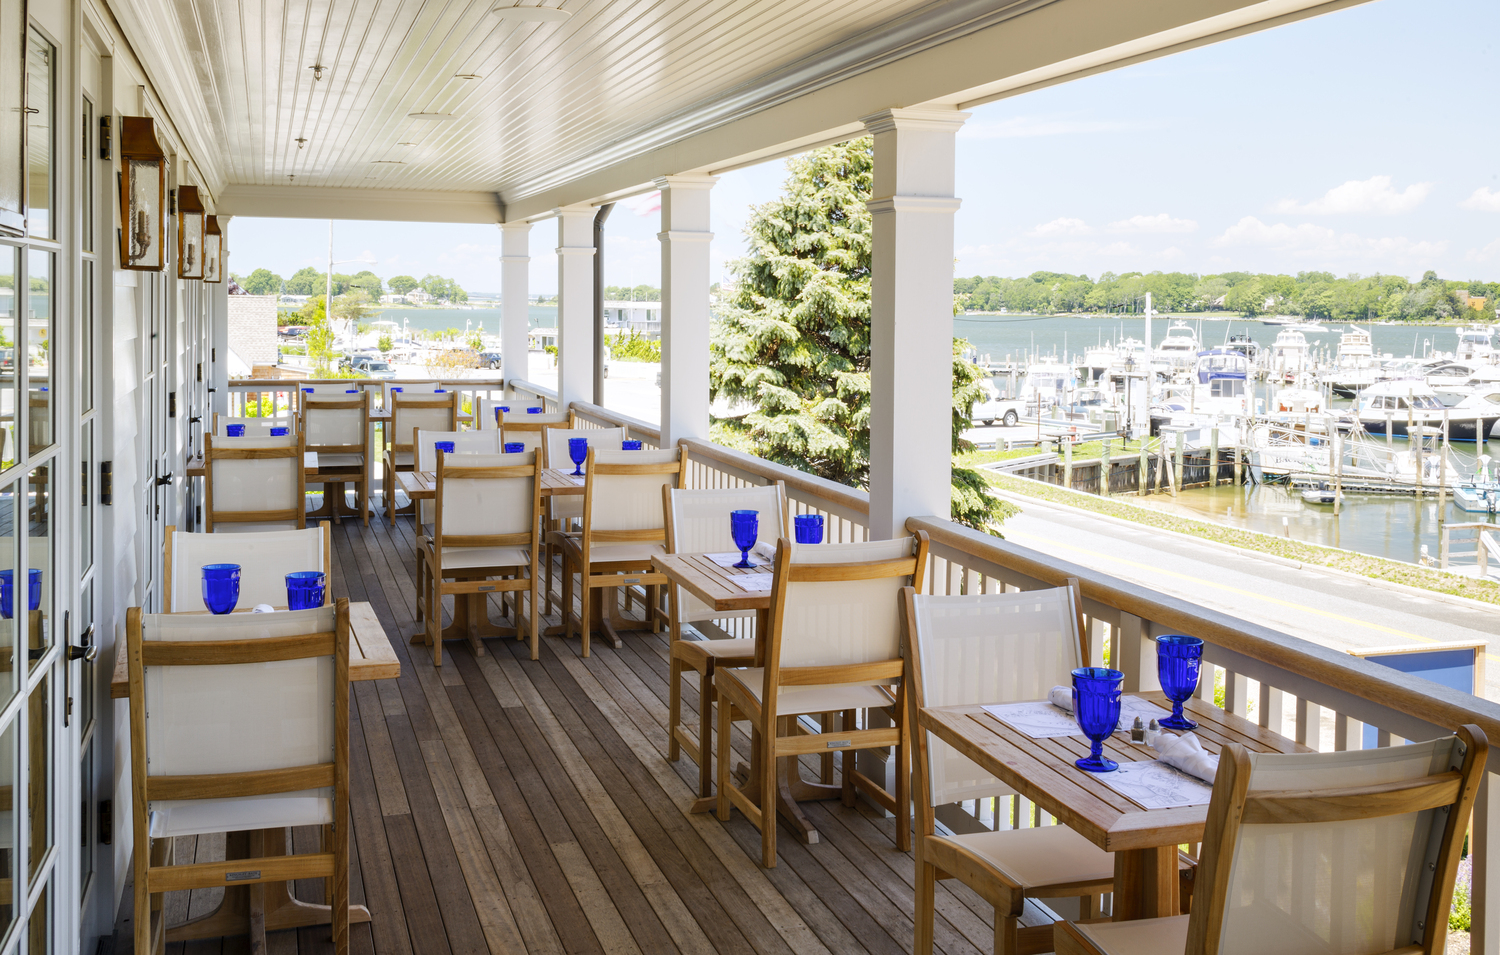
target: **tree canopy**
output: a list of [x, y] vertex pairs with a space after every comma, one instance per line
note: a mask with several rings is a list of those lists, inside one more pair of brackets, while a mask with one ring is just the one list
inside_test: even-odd
[[280, 293], [283, 286], [283, 281], [282, 277], [265, 268], [258, 268], [239, 284], [251, 295], [267, 295]]
[[[738, 283], [720, 307], [711, 346], [710, 384], [712, 396], [747, 403], [752, 409], [742, 417], [717, 420], [712, 427], [714, 439], [846, 485], [866, 486], [869, 471], [871, 214], [866, 206], [872, 188], [873, 142], [865, 138], [819, 149], [788, 161], [788, 174], [781, 197], [753, 209], [746, 228], [749, 255], [730, 264]], [[977, 487], [955, 474], [953, 518], [985, 529], [1003, 516], [985, 484]], [[974, 382], [955, 382], [955, 404]]]
[[392, 293], [404, 295], [419, 287], [420, 283], [413, 277], [409, 275], [402, 275], [393, 277], [386, 283]]

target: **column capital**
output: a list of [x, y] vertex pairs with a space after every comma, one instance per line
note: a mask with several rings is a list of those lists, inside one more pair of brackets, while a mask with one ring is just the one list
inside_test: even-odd
[[532, 258], [528, 255], [503, 255], [499, 257], [499, 261], [503, 263], [528, 263]]
[[592, 218], [596, 213], [596, 208], [592, 205], [583, 203], [566, 206], [556, 207], [552, 210], [552, 215], [558, 218], [572, 218], [587, 217]]
[[663, 191], [671, 189], [688, 190], [705, 190], [709, 189], [718, 182], [720, 177], [709, 175], [677, 175], [657, 178], [652, 181], [657, 189]]
[[910, 213], [932, 213], [952, 215], [959, 209], [962, 200], [954, 197], [908, 195], [898, 195], [869, 200], [865, 203], [873, 216], [897, 212]]
[[714, 237], [713, 232], [703, 231], [677, 230], [669, 230], [657, 233], [658, 238], [664, 242], [682, 243], [686, 242], [699, 243], [710, 243]]
[[503, 232], [509, 232], [513, 233], [520, 232], [529, 232], [534, 224], [526, 219], [515, 222], [498, 223], [499, 227]]
[[887, 109], [861, 119], [869, 134], [877, 134], [900, 130], [946, 131], [956, 132], [972, 114], [956, 110], [928, 109]]

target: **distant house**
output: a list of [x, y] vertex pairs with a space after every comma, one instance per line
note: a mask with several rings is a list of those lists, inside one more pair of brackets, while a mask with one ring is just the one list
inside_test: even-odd
[[385, 294], [380, 297], [380, 304], [391, 305], [396, 305], [408, 303], [407, 297], [399, 294]]
[[283, 306], [301, 307], [306, 304], [311, 296], [305, 295], [299, 295], [283, 294], [279, 296], [279, 304]]
[[405, 300], [411, 304], [424, 304], [429, 302], [433, 298], [430, 294], [420, 289], [415, 289], [405, 295]]

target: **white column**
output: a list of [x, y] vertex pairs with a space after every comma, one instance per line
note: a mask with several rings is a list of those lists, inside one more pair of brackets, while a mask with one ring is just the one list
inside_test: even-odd
[[961, 201], [954, 197], [956, 133], [970, 114], [953, 111], [902, 109], [885, 111], [863, 120], [874, 139], [872, 252], [871, 350], [870, 533], [873, 540], [903, 535], [906, 518], [921, 515], [947, 517], [950, 513], [950, 446], [952, 389], [953, 217]]
[[709, 426], [709, 358], [710, 230], [710, 191], [718, 178], [711, 176], [674, 176], [655, 180], [661, 192], [662, 310], [661, 413], [662, 448], [672, 447], [682, 437], [707, 439]]
[[502, 238], [501, 274], [502, 288], [501, 348], [502, 354], [502, 375], [508, 387], [511, 381], [526, 380], [529, 375], [529, 235], [531, 223], [523, 222], [501, 224]]
[[559, 410], [566, 410], [574, 400], [591, 401], [593, 396], [593, 243], [592, 224], [595, 211], [590, 205], [564, 207], [554, 210], [558, 218], [558, 339], [559, 361], [558, 380]]

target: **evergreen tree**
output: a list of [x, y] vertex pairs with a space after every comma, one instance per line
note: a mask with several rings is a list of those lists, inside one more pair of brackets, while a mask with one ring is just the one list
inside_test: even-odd
[[[873, 143], [867, 137], [824, 148], [790, 160], [782, 197], [754, 209], [746, 230], [750, 254], [732, 264], [737, 287], [727, 291], [712, 341], [711, 395], [752, 406], [745, 416], [715, 421], [714, 439], [845, 485], [867, 486], [869, 465], [870, 375], [871, 216], [866, 206], [872, 189]], [[955, 472], [953, 519], [979, 528], [1002, 518], [999, 505], [977, 473]], [[978, 385], [955, 378], [955, 405], [960, 406], [960, 388], [967, 394], [965, 409], [972, 408]], [[953, 419], [955, 451], [966, 422]]]

